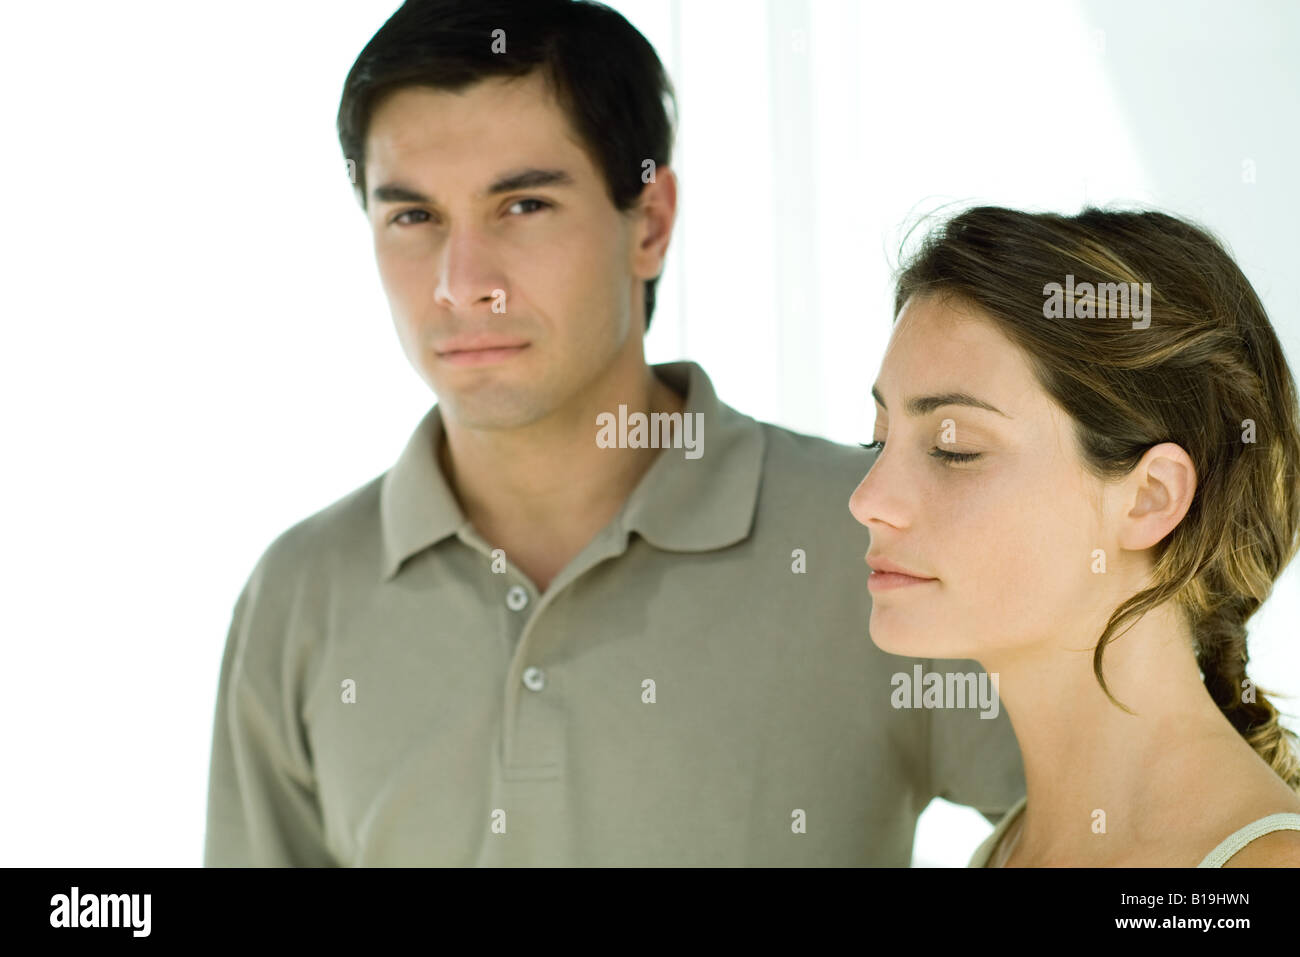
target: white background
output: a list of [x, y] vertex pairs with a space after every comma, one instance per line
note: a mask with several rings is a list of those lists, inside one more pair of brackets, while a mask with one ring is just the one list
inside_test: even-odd
[[[388, 468], [433, 398], [402, 356], [374, 267], [368, 230], [347, 181], [333, 123], [343, 80], [356, 54], [396, 6], [395, 0], [82, 3], [7, 5], [0, 17], [4, 207], [0, 228], [5, 568], [0, 814], [0, 866], [192, 866], [201, 860], [211, 727], [218, 668], [234, 599], [260, 553], [277, 533]], [[756, 417], [851, 443], [871, 438], [870, 390], [889, 334], [891, 253], [907, 218], [947, 203], [987, 202], [1074, 212], [1084, 202], [1149, 204], [1199, 220], [1224, 237], [1266, 303], [1295, 369], [1300, 369], [1300, 295], [1296, 286], [1300, 83], [1300, 5], [1281, 2], [850, 3], [837, 0], [624, 0], [615, 4], [656, 44], [679, 89], [680, 215], [647, 347], [651, 362], [691, 357], [708, 370], [723, 400]], [[1293, 564], [1252, 624], [1252, 675], [1265, 687], [1300, 695], [1300, 570]], [[990, 826], [974, 812], [935, 801], [918, 829], [916, 864], [961, 866]]]

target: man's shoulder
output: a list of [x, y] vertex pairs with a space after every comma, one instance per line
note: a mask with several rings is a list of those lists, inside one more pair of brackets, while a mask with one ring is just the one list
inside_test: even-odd
[[299, 577], [306, 571], [334, 564], [341, 558], [364, 560], [373, 556], [377, 564], [381, 538], [380, 501], [386, 472], [378, 475], [334, 501], [290, 525], [273, 538], [260, 557], [254, 575], [266, 580], [281, 580]]
[[808, 489], [824, 488], [830, 491], [844, 491], [846, 498], [866, 474], [875, 458], [876, 452], [863, 450], [860, 446], [845, 445], [820, 436], [801, 432], [771, 423], [758, 421], [766, 439], [766, 452], [764, 466], [765, 478], [794, 477]]
[[379, 557], [379, 500], [383, 474], [284, 529], [265, 546], [243, 585], [234, 605], [226, 652], [228, 667], [234, 668], [262, 701], [276, 701], [288, 674], [296, 675], [304, 656], [325, 635], [340, 586], [346, 593], [379, 580], [382, 566]]
[[765, 439], [757, 506], [759, 514], [758, 533], [785, 537], [797, 531], [804, 535], [810, 535], [827, 545], [834, 542], [856, 554], [865, 549], [868, 532], [851, 514], [848, 507], [850, 498], [874, 460], [875, 453], [768, 422], [755, 420]]

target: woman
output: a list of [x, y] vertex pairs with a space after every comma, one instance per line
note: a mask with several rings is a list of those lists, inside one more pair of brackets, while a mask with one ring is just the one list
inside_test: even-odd
[[897, 280], [894, 330], [876, 382], [878, 456], [850, 500], [851, 513], [871, 531], [871, 638], [882, 650], [919, 658], [976, 658], [995, 679], [1022, 748], [1027, 794], [972, 857], [971, 866], [1226, 866], [1300, 866], [1300, 758], [1272, 703], [1246, 678], [1246, 624], [1295, 553], [1300, 529], [1300, 408], [1281, 347], [1255, 292], [1221, 246], [1203, 231], [1162, 213], [1087, 210], [1075, 217], [985, 207], [964, 211], [929, 236]]

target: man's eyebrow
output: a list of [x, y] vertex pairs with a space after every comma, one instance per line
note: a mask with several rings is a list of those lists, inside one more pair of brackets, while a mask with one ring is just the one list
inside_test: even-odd
[[528, 168], [503, 175], [488, 188], [485, 195], [495, 195], [520, 190], [551, 186], [567, 186], [575, 184], [572, 178], [565, 170]]
[[[912, 397], [905, 401], [905, 408], [908, 414], [913, 417], [925, 415], [941, 407], [949, 405], [967, 406], [990, 411], [1008, 418], [1013, 418], [987, 402], [962, 392], [946, 392], [938, 394]], [[876, 386], [872, 386], [871, 393], [877, 403], [887, 411], [887, 408]]]
[[[574, 180], [568, 172], [558, 169], [526, 168], [503, 174], [480, 195], [491, 196], [527, 189], [574, 185]], [[417, 190], [398, 182], [376, 185], [371, 194], [373, 200], [381, 202], [407, 202], [431, 204], [435, 201]]]

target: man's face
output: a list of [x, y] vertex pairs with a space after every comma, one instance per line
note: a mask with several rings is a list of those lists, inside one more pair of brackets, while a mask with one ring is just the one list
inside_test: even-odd
[[587, 155], [539, 73], [511, 81], [491, 78], [457, 93], [418, 87], [401, 89], [380, 102], [368, 130], [366, 161], [369, 215], [379, 270], [401, 341], [411, 363], [437, 394], [444, 416], [467, 428], [502, 429], [527, 425], [558, 411], [632, 348], [640, 355], [643, 321], [633, 305], [643, 294], [641, 281], [659, 272], [637, 245], [636, 215], [619, 213], [610, 201], [602, 175]]

